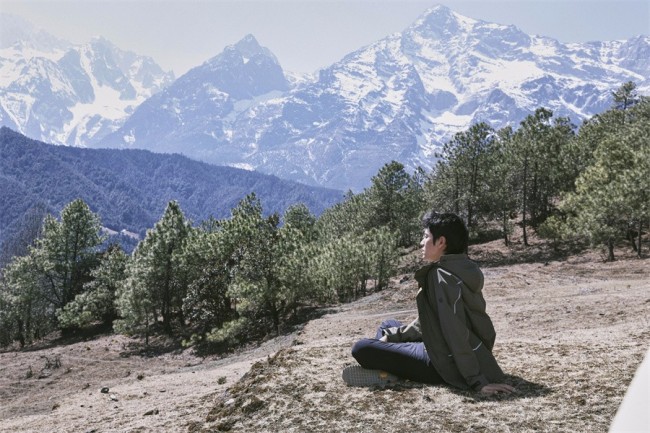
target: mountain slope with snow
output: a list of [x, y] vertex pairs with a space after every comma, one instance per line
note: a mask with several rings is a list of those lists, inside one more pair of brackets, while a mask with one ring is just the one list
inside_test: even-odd
[[33, 138], [58, 144], [85, 146], [94, 140], [98, 140], [118, 128], [137, 106], [173, 81], [173, 74], [164, 72], [151, 58], [121, 50], [104, 38], [96, 38], [86, 44], [78, 46], [59, 40], [43, 31], [33, 27], [23, 20], [7, 14], [0, 14], [2, 28], [3, 44], [0, 50], [0, 121], [2, 125], [12, 128]]
[[267, 48], [261, 47], [252, 35], [248, 35], [236, 44], [226, 47], [222, 53], [189, 71], [164, 90], [150, 98], [137, 108], [133, 114], [118, 131], [100, 142], [102, 146], [117, 147], [136, 147], [161, 152], [180, 152], [192, 157], [222, 164], [227, 163], [236, 164], [241, 161], [240, 152], [231, 152], [230, 144], [233, 134], [233, 122], [242, 111], [266, 99], [281, 95], [289, 89], [289, 84], [276, 58]]
[[[395, 158], [413, 169], [417, 166], [432, 167], [434, 151], [455, 133], [479, 121], [485, 121], [497, 128], [509, 125], [516, 127], [523, 118], [539, 107], [551, 108], [557, 116], [568, 116], [576, 123], [608, 108], [611, 104], [610, 92], [626, 81], [635, 81], [646, 94], [650, 87], [648, 57], [650, 37], [639, 37], [629, 41], [564, 45], [552, 39], [526, 35], [513, 26], [503, 26], [463, 17], [444, 7], [435, 7], [400, 34], [393, 35], [351, 54], [320, 73], [318, 80], [276, 102], [255, 108], [267, 116], [250, 116], [238, 130], [257, 130], [259, 151], [246, 157], [253, 167], [269, 172], [305, 176], [300, 179], [343, 188], [364, 186], [381, 165]], [[265, 117], [281, 116], [282, 121], [269, 123]]]
[[[540, 107], [552, 109], [556, 117], [569, 116], [575, 124], [611, 106], [611, 92], [627, 81], [634, 81], [642, 93], [650, 93], [650, 38], [643, 36], [624, 41], [563, 44], [550, 38], [528, 35], [514, 27], [465, 18], [442, 5], [429, 10], [408, 28], [352, 53], [319, 73], [316, 77], [284, 92], [279, 84], [272, 93], [242, 99], [222, 85], [195, 75], [210, 62], [181, 78], [169, 89], [170, 95], [163, 103], [158, 95], [145, 103], [146, 113], [135, 113], [120, 131], [102, 144], [123, 147], [143, 147], [153, 150], [178, 152], [207, 161], [251, 168], [307, 183], [354, 190], [363, 188], [382, 165], [397, 159], [411, 169], [418, 166], [432, 168], [436, 150], [456, 133], [479, 121], [485, 121], [497, 128], [509, 125], [516, 127], [524, 117]], [[205, 108], [205, 99], [171, 96], [172, 91], [187, 96], [212, 90], [211, 107]], [[239, 76], [237, 62], [231, 61], [220, 72], [226, 76]], [[250, 77], [248, 84], [256, 87], [258, 77]], [[228, 57], [232, 47], [215, 58]], [[279, 65], [272, 63], [273, 71], [279, 74]]]
[[[550, 108], [556, 117], [567, 116], [576, 124], [612, 106], [611, 93], [628, 80], [636, 83], [640, 94], [650, 94], [650, 37], [641, 35], [630, 40], [566, 44], [547, 37], [527, 35], [514, 26], [496, 24], [464, 17], [443, 6], [432, 7], [402, 33], [396, 33], [352, 53], [311, 77], [285, 73], [272, 53], [250, 35], [185, 74], [162, 90], [164, 75], [149, 74], [151, 88], [129, 75], [120, 79], [121, 63], [114, 61], [92, 79], [82, 79], [94, 58], [79, 49], [67, 55], [68, 68], [53, 68], [63, 61], [41, 57], [24, 62], [25, 74], [18, 75], [14, 101], [3, 88], [0, 117], [10, 128], [15, 117], [23, 122], [15, 128], [28, 135], [54, 142], [97, 147], [142, 148], [159, 152], [177, 152], [202, 161], [256, 170], [305, 183], [343, 189], [361, 190], [382, 165], [396, 159], [410, 168], [434, 166], [436, 151], [457, 132], [467, 129], [471, 124], [482, 120], [497, 128], [509, 125], [516, 128], [522, 119], [539, 107]], [[136, 108], [129, 98], [142, 99], [148, 90], [152, 95]], [[97, 47], [91, 53], [115, 51]], [[100, 115], [96, 110], [98, 106], [105, 105]], [[62, 120], [46, 123], [43, 118]], [[128, 119], [119, 116], [132, 112]], [[0, 65], [0, 74], [8, 70]]]

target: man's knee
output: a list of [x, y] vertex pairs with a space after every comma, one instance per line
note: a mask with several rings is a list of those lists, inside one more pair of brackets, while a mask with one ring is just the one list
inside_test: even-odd
[[369, 354], [372, 350], [372, 345], [378, 341], [376, 339], [365, 338], [360, 340], [355, 343], [352, 349], [352, 356], [356, 359], [359, 364], [363, 365]]

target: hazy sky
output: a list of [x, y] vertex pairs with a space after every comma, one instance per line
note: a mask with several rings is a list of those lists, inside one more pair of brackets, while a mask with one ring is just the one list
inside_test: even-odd
[[221, 52], [225, 46], [233, 44], [250, 32], [275, 54], [286, 71], [313, 72], [339, 60], [346, 54], [393, 33], [402, 31], [427, 9], [439, 3], [469, 17], [502, 24], [514, 24], [526, 33], [552, 37], [562, 42], [625, 39], [641, 34], [650, 35], [650, 0], [445, 0], [438, 1], [406, 0], [328, 0], [210, 0], [161, 1], [147, 0], [19, 0], [0, 0], [0, 11], [19, 15], [54, 35], [75, 43], [86, 43], [94, 36], [104, 36], [122, 49], [153, 57], [165, 70], [173, 70], [177, 77]]

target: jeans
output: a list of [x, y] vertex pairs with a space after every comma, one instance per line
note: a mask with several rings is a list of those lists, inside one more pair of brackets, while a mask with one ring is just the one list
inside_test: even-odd
[[393, 343], [380, 341], [383, 329], [402, 326], [402, 323], [394, 319], [390, 319], [381, 323], [374, 338], [366, 338], [358, 341], [352, 348], [352, 355], [363, 368], [383, 370], [404, 379], [431, 384], [440, 384], [444, 382], [433, 366], [422, 342], [413, 342]]

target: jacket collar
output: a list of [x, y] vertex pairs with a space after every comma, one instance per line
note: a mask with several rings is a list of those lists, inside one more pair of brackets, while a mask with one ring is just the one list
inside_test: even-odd
[[414, 277], [421, 287], [425, 285], [428, 272], [433, 268], [438, 266], [442, 267], [446, 269], [445, 264], [449, 264], [456, 261], [463, 260], [467, 260], [467, 254], [444, 254], [438, 262], [433, 262], [426, 265], [422, 267], [415, 272]]
[[427, 275], [430, 270], [438, 265], [437, 261], [429, 264], [422, 267], [415, 272], [414, 277], [420, 286], [421, 287], [425, 286], [426, 282]]

